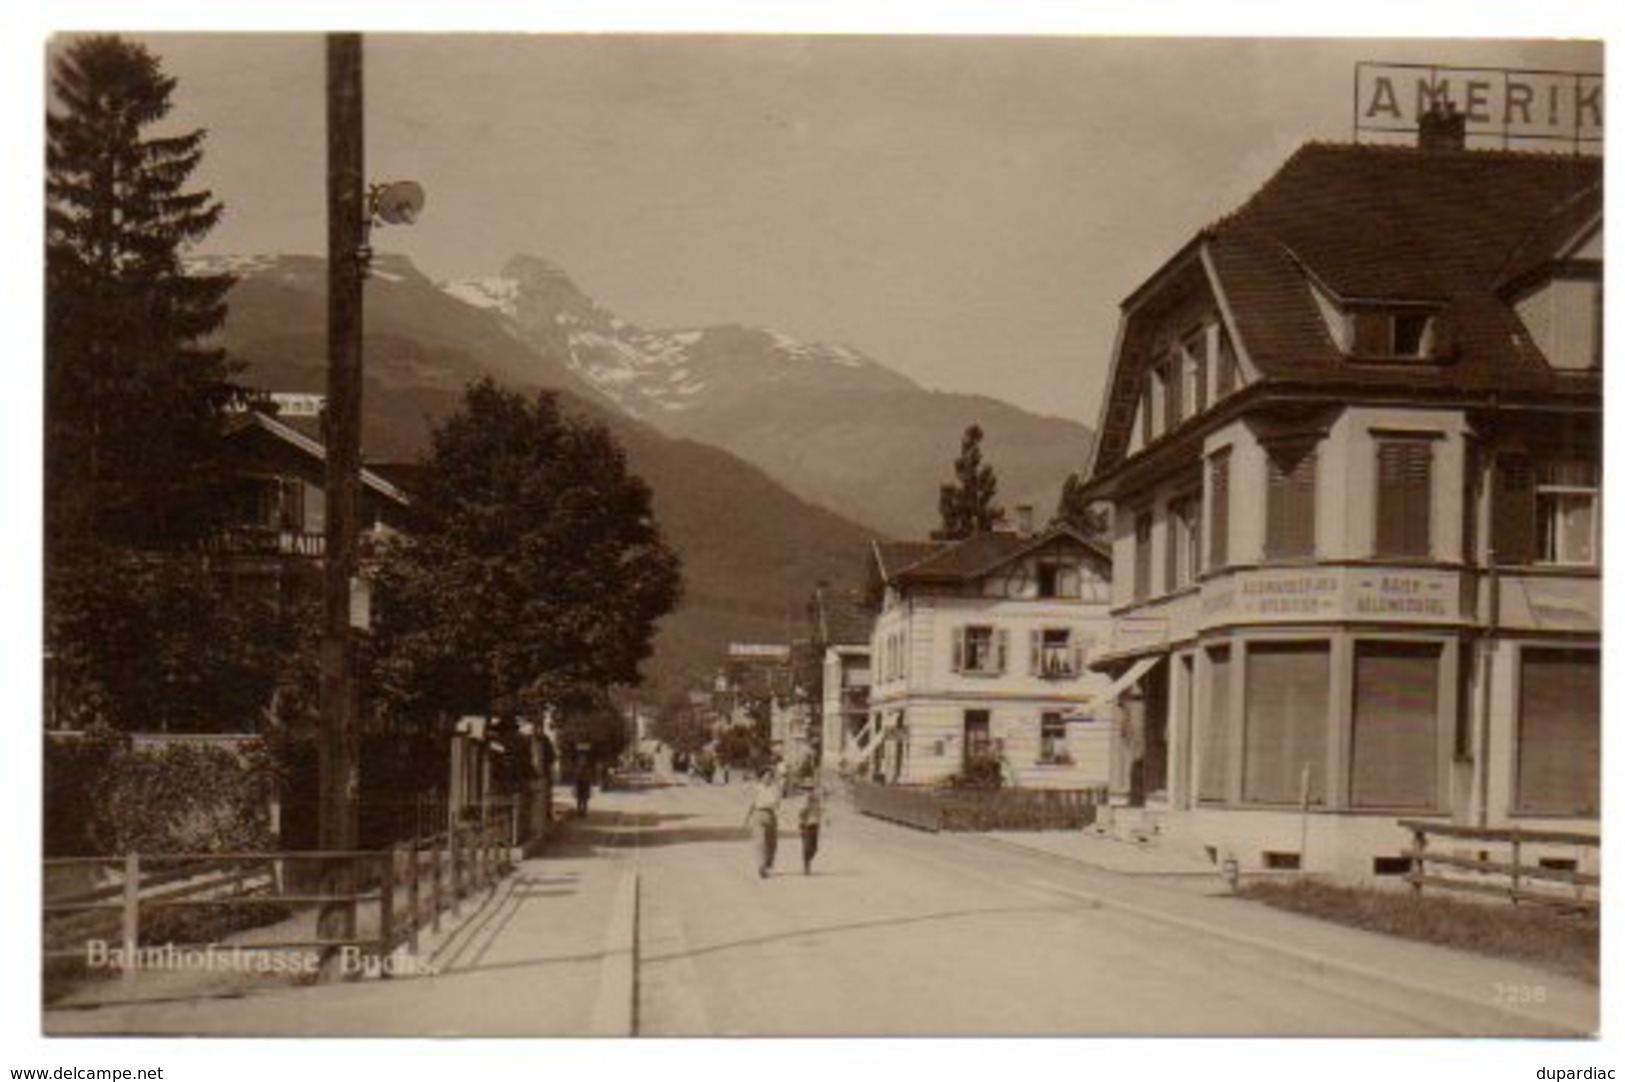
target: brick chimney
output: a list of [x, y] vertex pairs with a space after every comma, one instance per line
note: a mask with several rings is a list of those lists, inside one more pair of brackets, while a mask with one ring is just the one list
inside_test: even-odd
[[1034, 507], [1028, 503], [1016, 506], [1016, 531], [1020, 537], [1031, 537], [1034, 532]]
[[1458, 110], [1450, 100], [1441, 98], [1434, 100], [1427, 111], [1420, 116], [1418, 124], [1418, 148], [1425, 153], [1441, 153], [1460, 152], [1466, 150], [1466, 115]]

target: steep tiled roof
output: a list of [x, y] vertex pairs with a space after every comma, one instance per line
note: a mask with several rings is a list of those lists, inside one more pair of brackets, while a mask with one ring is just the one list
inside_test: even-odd
[[882, 577], [889, 579], [894, 577], [901, 571], [925, 559], [943, 548], [945, 544], [937, 542], [890, 541], [876, 541], [873, 547]]
[[[1210, 250], [1248, 354], [1266, 376], [1313, 378], [1346, 366], [1315, 311], [1310, 275], [1341, 300], [1432, 301], [1442, 306], [1443, 331], [1459, 349], [1450, 382], [1501, 386], [1514, 369], [1537, 383], [1550, 373], [1508, 333], [1516, 326], [1492, 315], [1496, 289], [1514, 255], [1534, 238], [1552, 231], [1552, 214], [1601, 182], [1601, 160], [1591, 156], [1529, 154], [1498, 151], [1430, 152], [1395, 146], [1308, 144], [1295, 153], [1252, 199], [1210, 229]], [[1406, 381], [1423, 365], [1384, 369], [1384, 374]]]
[[902, 570], [894, 578], [906, 582], [959, 582], [970, 581], [989, 573], [1024, 553], [1042, 548], [1061, 538], [1068, 538], [1078, 543], [1102, 563], [1109, 563], [1109, 555], [1099, 546], [1087, 540], [1070, 527], [1058, 524], [1036, 534], [1023, 535], [1010, 531], [995, 531], [976, 534], [963, 540], [940, 546], [935, 554]]
[[873, 614], [858, 597], [837, 593], [821, 592], [814, 597], [813, 612], [816, 635], [824, 645], [851, 645], [868, 643], [874, 620]]
[[[1223, 300], [1233, 334], [1264, 383], [1404, 394], [1466, 393], [1600, 394], [1600, 373], [1556, 370], [1547, 363], [1512, 309], [1506, 289], [1549, 263], [1569, 240], [1601, 214], [1601, 157], [1486, 150], [1427, 152], [1413, 147], [1311, 143], [1302, 147], [1243, 206], [1205, 229], [1125, 303], [1125, 326], [1104, 409], [1094, 476], [1123, 462], [1144, 367], [1152, 362], [1148, 331], [1157, 318], [1159, 291], [1191, 288], [1192, 252], [1201, 253], [1204, 279]], [[1410, 302], [1433, 306], [1438, 355], [1430, 361], [1384, 363], [1346, 357], [1335, 344], [1315, 300], [1317, 285], [1332, 302]]]

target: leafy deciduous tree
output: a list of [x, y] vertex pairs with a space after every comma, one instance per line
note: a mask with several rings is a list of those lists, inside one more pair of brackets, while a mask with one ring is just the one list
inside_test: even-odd
[[663, 540], [653, 516], [650, 489], [627, 470], [623, 452], [604, 428], [564, 415], [550, 393], [529, 400], [485, 380], [468, 388], [463, 408], [434, 432], [432, 450], [410, 510], [406, 537], [386, 553], [380, 573], [381, 617], [376, 647], [379, 681], [396, 706], [413, 713], [539, 713], [548, 707], [591, 706], [607, 687], [637, 683], [639, 663], [649, 655], [657, 621], [676, 606], [682, 590], [678, 558]]

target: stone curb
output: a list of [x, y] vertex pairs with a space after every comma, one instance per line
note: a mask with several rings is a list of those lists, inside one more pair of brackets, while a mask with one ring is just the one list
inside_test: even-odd
[[603, 945], [598, 989], [589, 1029], [590, 1036], [627, 1037], [635, 1034], [636, 976], [636, 942], [640, 887], [639, 874], [636, 866], [628, 866], [617, 888]]

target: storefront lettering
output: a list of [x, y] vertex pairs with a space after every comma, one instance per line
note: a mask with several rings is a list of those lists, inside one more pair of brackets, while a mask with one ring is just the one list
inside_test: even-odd
[[1353, 611], [1362, 615], [1403, 615], [1448, 617], [1450, 612], [1443, 597], [1435, 596], [1442, 590], [1442, 583], [1416, 577], [1396, 576], [1381, 576], [1374, 580], [1365, 579], [1358, 582]]

